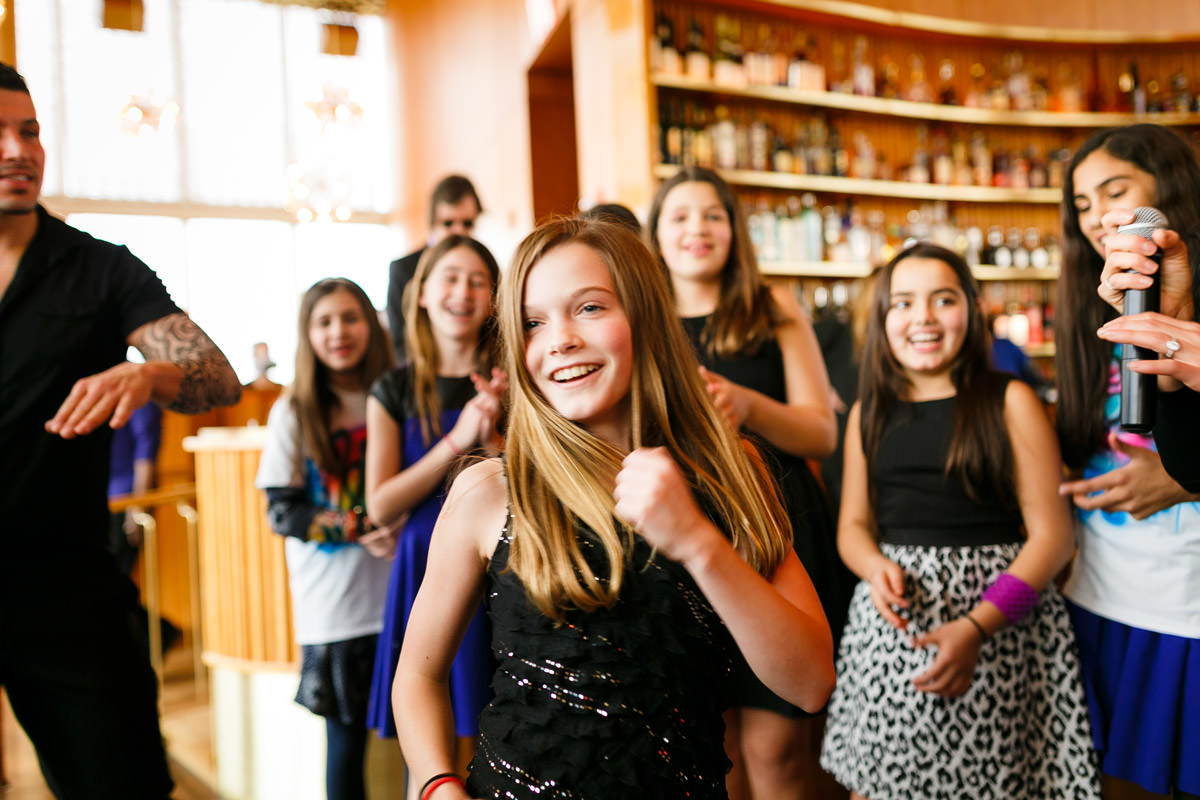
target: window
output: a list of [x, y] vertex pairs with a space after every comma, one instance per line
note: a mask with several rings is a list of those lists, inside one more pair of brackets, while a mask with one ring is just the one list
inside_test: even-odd
[[[343, 276], [359, 282], [380, 309], [386, 302], [387, 265], [407, 244], [383, 216], [394, 206], [388, 36], [382, 18], [359, 15], [353, 20], [359, 36], [356, 56], [324, 55], [320, 46], [321, 26], [331, 18], [320, 10], [242, 0], [144, 0], [144, 31], [107, 30], [100, 25], [102, 0], [23, 1], [16, 17], [17, 59], [38, 108], [48, 160], [43, 191], [46, 207], [99, 238], [125, 244], [158, 272], [173, 297], [222, 348], [245, 383], [254, 377], [252, 345], [265, 340], [278, 364], [271, 376], [282, 384], [291, 381], [299, 295], [319, 277]], [[308, 203], [344, 203], [351, 211], [349, 223], [298, 223], [295, 203], [289, 204], [289, 174], [304, 173]], [[137, 135], [123, 130], [122, 109], [141, 108], [143, 122], [161, 119], [158, 131]], [[361, 115], [321, 127], [317, 112], [328, 112], [337, 99], [361, 109]], [[171, 102], [178, 106], [177, 122], [171, 127]]]

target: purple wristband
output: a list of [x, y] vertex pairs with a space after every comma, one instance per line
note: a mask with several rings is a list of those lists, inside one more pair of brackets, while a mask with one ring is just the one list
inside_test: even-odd
[[1005, 571], [984, 591], [981, 600], [990, 602], [1002, 612], [1010, 625], [1014, 625], [1027, 615], [1036, 605], [1039, 599], [1039, 593], [1019, 578]]

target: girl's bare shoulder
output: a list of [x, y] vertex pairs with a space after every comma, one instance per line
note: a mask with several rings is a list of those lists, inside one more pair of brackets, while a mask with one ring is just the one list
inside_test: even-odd
[[503, 464], [498, 457], [479, 461], [464, 469], [454, 480], [448, 493], [441, 515], [441, 524], [457, 529], [461, 535], [471, 536], [476, 542], [480, 553], [486, 557], [490, 557], [506, 520], [508, 507], [507, 486]]

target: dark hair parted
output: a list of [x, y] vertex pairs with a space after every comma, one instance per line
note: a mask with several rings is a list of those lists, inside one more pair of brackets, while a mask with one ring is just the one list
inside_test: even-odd
[[435, 187], [431, 196], [429, 212], [430, 225], [434, 225], [436, 209], [439, 204], [455, 205], [468, 196], [473, 199], [478, 210], [482, 213], [483, 207], [478, 195], [471, 181], [465, 176], [453, 174], [442, 178]]
[[1104, 409], [1114, 345], [1096, 337], [1096, 330], [1117, 314], [1097, 293], [1104, 261], [1081, 230], [1075, 196], [1074, 172], [1083, 160], [1099, 149], [1148, 173], [1155, 179], [1155, 207], [1166, 216], [1170, 228], [1178, 232], [1187, 247], [1193, 275], [1193, 299], [1200, 310], [1200, 165], [1190, 144], [1171, 129], [1151, 124], [1138, 124], [1096, 132], [1076, 151], [1066, 171], [1062, 195], [1063, 245], [1062, 267], [1057, 283], [1056, 324], [1056, 377], [1059, 391], [1056, 417], [1064, 464], [1072, 468], [1081, 468], [1093, 454], [1103, 449], [1107, 432]]
[[471, 237], [454, 234], [425, 249], [420, 258], [413, 277], [406, 286], [403, 298], [405, 317], [405, 347], [412, 373], [415, 404], [420, 420], [423, 440], [427, 444], [442, 433], [440, 420], [441, 408], [436, 389], [436, 379], [440, 365], [437, 349], [427, 309], [420, 305], [421, 290], [440, 261], [453, 250], [464, 248], [471, 251], [482, 261], [488, 272], [491, 283], [492, 310], [480, 329], [476, 355], [476, 369], [481, 375], [488, 376], [492, 367], [498, 363], [498, 335], [494, 310], [494, 300], [501, 273], [496, 260], [486, 246]]
[[698, 167], [685, 167], [660, 185], [652, 203], [645, 230], [646, 241], [663, 269], [669, 271], [663, 257], [657, 231], [666, 198], [675, 187], [687, 182], [703, 182], [713, 186], [728, 217], [732, 233], [728, 257], [721, 273], [720, 301], [701, 333], [701, 343], [710, 355], [725, 358], [755, 354], [765, 341], [775, 338], [775, 327], [790, 321], [782, 316], [760, 271], [742, 210], [730, 185], [712, 170]]
[[946, 476], [957, 476], [967, 496], [974, 502], [999, 502], [1006, 507], [1016, 507], [1017, 499], [1013, 477], [1014, 458], [1004, 419], [1004, 387], [1006, 378], [993, 370], [990, 361], [990, 342], [979, 300], [978, 286], [962, 256], [932, 243], [920, 242], [901, 251], [881, 269], [875, 284], [861, 361], [859, 395], [861, 402], [860, 428], [863, 448], [870, 475], [882, 440], [901, 402], [909, 400], [912, 384], [888, 343], [885, 325], [891, 305], [892, 277], [897, 266], [908, 259], [919, 258], [940, 260], [954, 271], [964, 296], [967, 329], [960, 349], [951, 362], [950, 372], [956, 395], [952, 433], [946, 463]]
[[302, 298], [299, 319], [294, 381], [289, 390], [289, 397], [305, 442], [319, 468], [330, 474], [341, 474], [345, 466], [339, 463], [330, 442], [330, 424], [333, 410], [339, 406], [339, 401], [333, 389], [328, 370], [316, 355], [311, 343], [309, 329], [315, 305], [323, 298], [338, 291], [348, 292], [357, 300], [367, 323], [369, 332], [367, 348], [357, 368], [356, 382], [365, 391], [393, 364], [393, 356], [390, 339], [383, 330], [374, 307], [365, 292], [354, 282], [345, 278], [330, 278], [319, 281], [307, 290]]
[[15, 68], [8, 64], [0, 62], [0, 89], [12, 91], [17, 91], [29, 95], [30, 93], [28, 87], [24, 78]]
[[579, 216], [584, 219], [613, 222], [624, 225], [635, 233], [640, 235], [642, 230], [640, 222], [632, 210], [620, 203], [599, 203], [580, 213]]

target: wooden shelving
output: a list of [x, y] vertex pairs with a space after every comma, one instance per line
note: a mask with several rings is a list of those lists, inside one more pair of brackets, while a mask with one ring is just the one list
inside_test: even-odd
[[864, 96], [828, 91], [814, 92], [782, 87], [758, 86], [729, 86], [677, 76], [657, 74], [651, 76], [651, 84], [656, 87], [711, 95], [808, 107], [929, 121], [981, 125], [1057, 128], [1103, 128], [1145, 122], [1168, 126], [1200, 125], [1200, 113], [1168, 112], [1140, 114], [1104, 112], [1006, 111]]
[[[800, 192], [813, 192], [920, 200], [939, 200], [981, 203], [1022, 203], [1056, 205], [1061, 201], [1061, 191], [1055, 188], [1019, 189], [973, 186], [962, 186], [862, 179], [748, 170], [727, 170], [718, 170], [725, 180], [734, 185]], [[675, 165], [659, 164], [654, 167], [655, 176], [663, 180], [672, 176], [681, 168]]]

